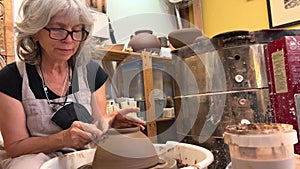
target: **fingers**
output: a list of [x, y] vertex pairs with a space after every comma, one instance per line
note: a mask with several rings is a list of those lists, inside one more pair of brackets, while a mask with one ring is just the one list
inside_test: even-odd
[[142, 125], [146, 125], [146, 122], [143, 120], [142, 119], [131, 116], [125, 116], [125, 118], [133, 122], [137, 123], [141, 125], [142, 123]]
[[127, 107], [129, 108], [125, 108], [118, 110], [119, 114], [124, 115], [125, 115], [132, 112], [139, 112], [140, 110], [140, 108], [136, 107]]
[[97, 141], [102, 138], [105, 133], [98, 128], [97, 125], [93, 124], [90, 124], [82, 122], [79, 121], [80, 125], [82, 130], [86, 132], [90, 138], [94, 141]]
[[109, 123], [112, 127], [117, 128], [124, 128], [137, 126], [141, 128], [143, 130], [145, 129], [144, 125], [146, 125], [146, 122], [143, 120], [139, 118], [132, 116], [127, 116], [128, 113], [137, 112], [141, 111], [140, 110], [140, 108], [136, 107], [129, 107], [127, 108], [121, 109], [116, 111], [110, 115], [111, 119], [110, 117]]
[[144, 125], [147, 123], [143, 120], [142, 120], [139, 118], [134, 117], [130, 116], [124, 116], [127, 114], [133, 112], [139, 112], [140, 110], [140, 108], [136, 107], [130, 107], [122, 109], [121, 109], [117, 111], [118, 113], [122, 115], [127, 119], [134, 122]]
[[78, 137], [83, 139], [86, 140], [91, 140], [92, 136], [91, 138], [92, 134], [90, 133], [85, 131], [83, 125], [81, 123], [83, 122], [76, 121], [74, 122], [73, 123], [70, 128], [70, 132], [72, 136], [73, 134], [73, 138], [74, 138]]
[[108, 122], [107, 121], [103, 121], [101, 125], [102, 132], [105, 133], [107, 132], [110, 126]]
[[127, 128], [138, 127], [142, 130], [143, 130], [146, 128], [142, 125], [137, 123], [133, 123], [127, 122], [129, 123], [119, 123], [113, 124], [113, 126], [111, 127], [118, 129]]
[[83, 147], [92, 141], [91, 139], [91, 135], [90, 134], [86, 132], [81, 129], [79, 124], [77, 124], [74, 122], [69, 129], [63, 131], [62, 140], [66, 147], [82, 148]]
[[144, 125], [142, 125], [138, 123], [132, 123], [133, 125], [138, 127], [142, 130], [146, 129], [145, 128]]

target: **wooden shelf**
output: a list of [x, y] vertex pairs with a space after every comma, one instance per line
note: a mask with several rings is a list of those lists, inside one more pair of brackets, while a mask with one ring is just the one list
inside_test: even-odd
[[104, 58], [102, 60], [104, 65], [106, 61], [110, 61], [123, 62], [124, 60], [129, 61], [135, 61], [142, 60], [143, 74], [144, 91], [145, 101], [146, 117], [146, 121], [148, 121], [146, 125], [146, 130], [147, 135], [151, 140], [153, 143], [157, 143], [157, 122], [170, 121], [175, 119], [173, 118], [167, 118], [155, 119], [155, 107], [153, 108], [155, 105], [154, 97], [150, 95], [154, 89], [153, 86], [153, 82], [152, 61], [155, 60], [156, 62], [163, 63], [169, 63], [171, 66], [171, 58], [163, 57], [155, 55], [151, 55], [153, 54], [149, 52], [135, 53], [137, 52], [126, 52], [115, 50], [98, 49], [98, 53]]
[[141, 56], [145, 53], [149, 53], [153, 59], [167, 60], [171, 60], [172, 59], [164, 56], [154, 55], [153, 55], [149, 52], [144, 52], [140, 53], [134, 52], [127, 52], [116, 50], [108, 50], [99, 48], [98, 50], [101, 55], [104, 56], [103, 59], [103, 61], [113, 61], [120, 62], [127, 58], [128, 60], [128, 56], [130, 58], [138, 59], [142, 57]]
[[103, 57], [104, 55], [103, 61], [113, 61], [120, 62], [124, 60], [126, 58], [130, 56], [131, 57], [140, 57], [141, 54], [139, 53], [130, 52], [126, 52], [115, 50], [111, 50], [101, 49], [101, 48], [97, 50], [102, 54]]
[[175, 119], [175, 117], [171, 117], [173, 118], [160, 118], [156, 120], [156, 122], [160, 122], [169, 121], [174, 121]]

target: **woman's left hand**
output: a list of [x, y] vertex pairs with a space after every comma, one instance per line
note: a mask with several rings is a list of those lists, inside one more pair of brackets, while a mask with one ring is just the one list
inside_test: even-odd
[[129, 116], [127, 116], [128, 113], [135, 112], [139, 112], [140, 110], [140, 108], [134, 107], [128, 107], [130, 108], [126, 108], [115, 111], [108, 115], [108, 123], [110, 127], [117, 128], [126, 128], [135, 126], [139, 126], [143, 131], [145, 128], [146, 123], [145, 121], [135, 117]]

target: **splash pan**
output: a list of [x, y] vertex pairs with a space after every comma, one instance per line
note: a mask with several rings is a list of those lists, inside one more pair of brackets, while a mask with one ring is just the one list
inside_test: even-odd
[[[208, 150], [202, 147], [194, 145], [170, 141], [165, 144], [154, 144], [156, 151], [161, 159], [165, 159], [170, 167], [168, 168], [173, 168], [174, 166], [173, 160], [177, 162], [176, 168], [192, 169], [196, 168], [201, 169], [206, 169], [213, 162], [214, 158], [212, 153]], [[95, 149], [87, 149], [89, 150], [84, 150], [64, 155], [65, 156], [56, 157], [46, 162], [42, 165], [40, 169], [77, 169], [81, 167], [86, 166], [92, 163], [95, 152]]]

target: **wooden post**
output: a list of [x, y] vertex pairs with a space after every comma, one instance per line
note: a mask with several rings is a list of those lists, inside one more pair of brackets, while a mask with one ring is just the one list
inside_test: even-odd
[[142, 58], [143, 68], [144, 87], [146, 111], [147, 130], [147, 134], [150, 139], [153, 143], [157, 143], [157, 131], [155, 115], [155, 105], [153, 93], [153, 83], [152, 64], [152, 60], [151, 53], [149, 52], [143, 52], [141, 55]]
[[195, 27], [201, 30], [203, 29], [203, 22], [202, 15], [201, 0], [193, 0], [193, 11], [194, 25]]
[[[13, 11], [12, 0], [3, 0], [2, 2], [4, 6], [5, 12], [3, 20], [4, 26], [4, 38], [5, 50], [4, 54], [7, 58], [7, 63], [11, 63], [11, 62], [15, 61], [15, 54], [14, 45], [15, 47], [14, 40], [14, 30], [13, 21], [14, 23]], [[2, 52], [1, 53], [2, 55]]]

